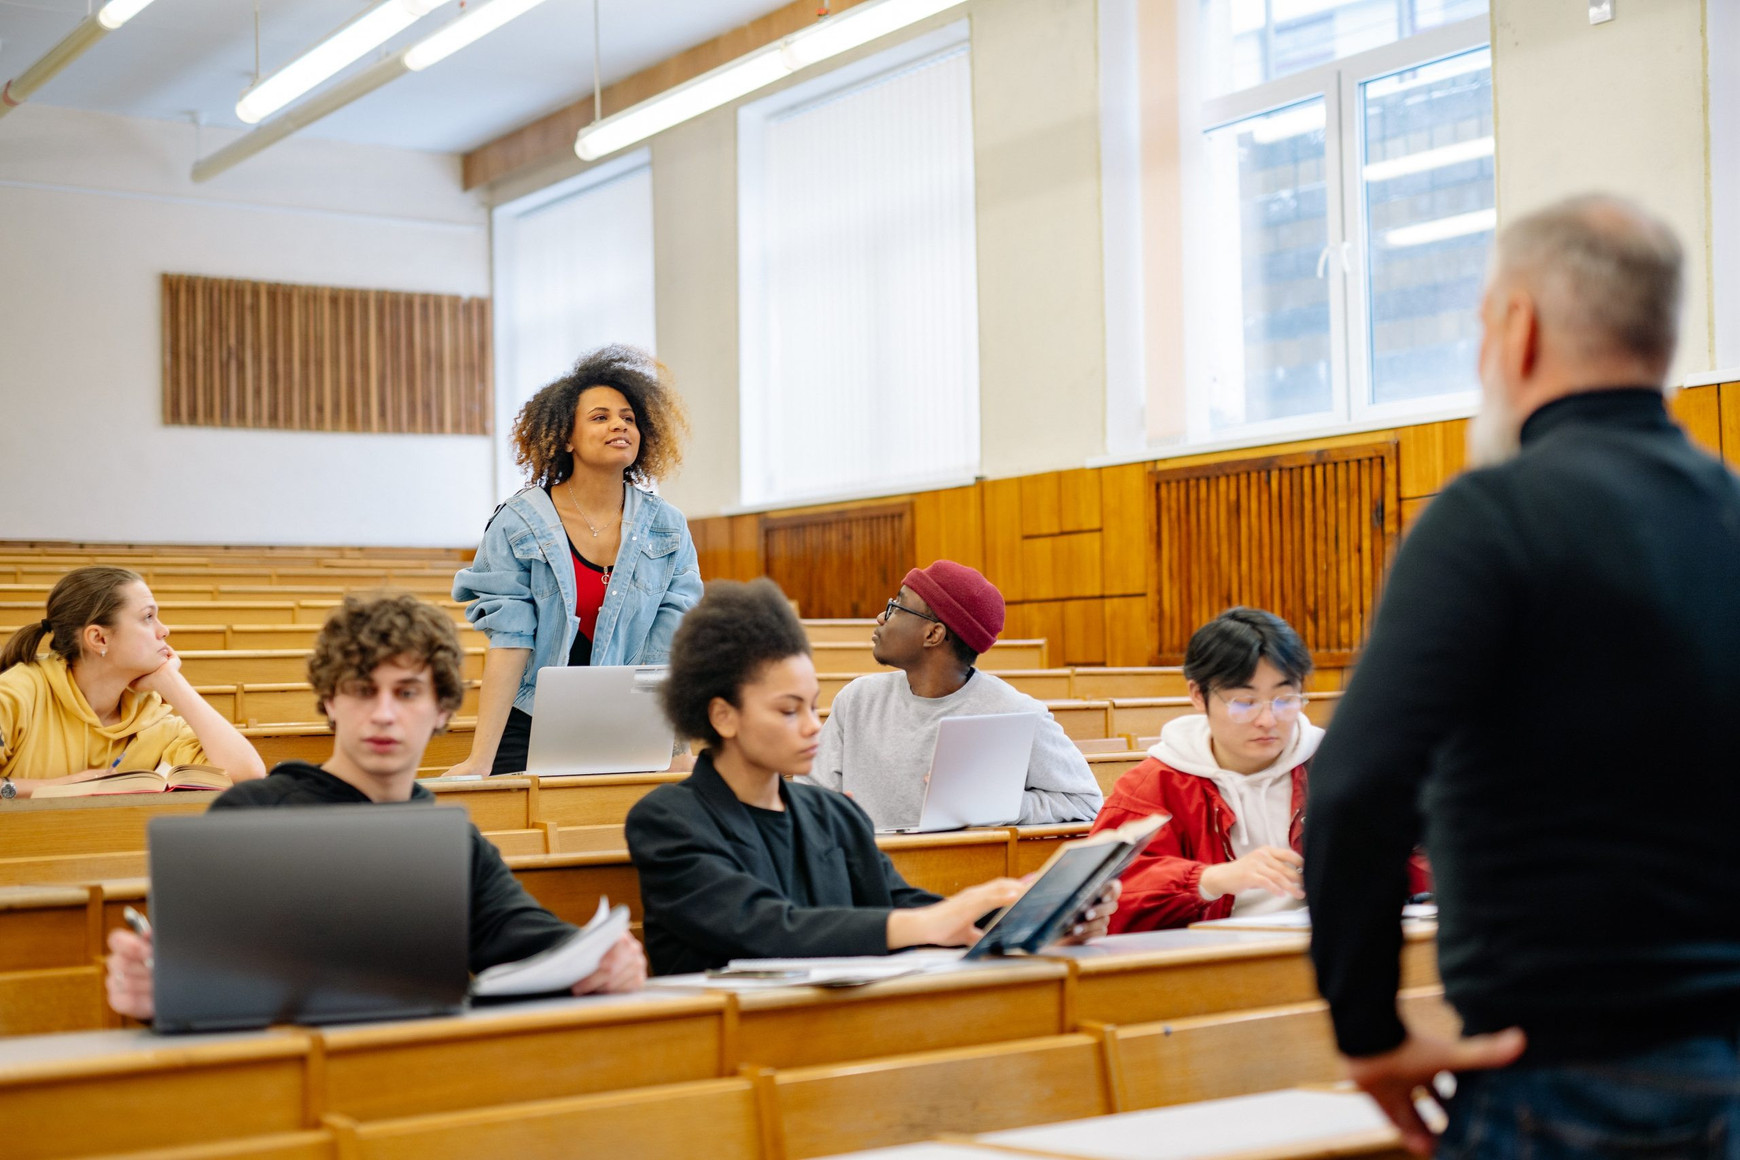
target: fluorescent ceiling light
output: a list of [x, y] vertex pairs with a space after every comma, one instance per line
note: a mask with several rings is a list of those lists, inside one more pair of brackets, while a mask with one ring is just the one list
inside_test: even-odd
[[[308, 51], [245, 91], [236, 106], [236, 114], [244, 123], [255, 124], [300, 97], [384, 43], [439, 5], [443, 0], [387, 0], [338, 29]], [[133, 3], [137, 0], [112, 0], [112, 4]]]
[[97, 18], [104, 28], [111, 31], [119, 28], [152, 2], [152, 0], [111, 0], [97, 12]]
[[1385, 181], [1434, 169], [1494, 156], [1494, 137], [1486, 136], [1366, 164], [1363, 173], [1366, 182]]
[[590, 125], [578, 133], [574, 150], [582, 160], [593, 161], [728, 103], [796, 72], [958, 5], [965, 0], [867, 0], [855, 6]]
[[818, 22], [783, 39], [783, 53], [787, 62], [794, 71], [850, 50], [960, 4], [965, 0], [873, 0]]
[[1496, 229], [1496, 209], [1484, 209], [1388, 230], [1383, 235], [1383, 243], [1392, 248], [1399, 248], [1431, 243]]
[[407, 51], [405, 57], [406, 66], [415, 72], [427, 68], [537, 6], [542, 0], [493, 0], [488, 3], [453, 21]]
[[731, 62], [582, 129], [576, 139], [575, 151], [582, 160], [595, 160], [658, 133], [788, 76], [792, 71], [776, 45]]

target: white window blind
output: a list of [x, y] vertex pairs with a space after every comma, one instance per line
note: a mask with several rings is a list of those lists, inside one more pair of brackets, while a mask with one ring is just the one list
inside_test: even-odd
[[867, 63], [883, 71], [866, 79], [822, 78], [833, 90], [817, 93], [815, 81], [741, 111], [740, 160], [743, 503], [757, 504], [877, 491], [973, 476], [980, 460], [971, 102], [968, 48], [962, 43], [919, 59], [889, 63], [886, 54]]
[[[609, 343], [626, 343], [652, 352], [655, 348], [654, 256], [651, 172], [644, 153], [623, 164], [596, 171], [525, 201], [501, 207], [495, 214], [498, 432], [504, 436], [521, 407], [537, 390], [564, 374], [586, 352]], [[511, 463], [504, 463], [503, 488], [517, 487], [517, 472]]]

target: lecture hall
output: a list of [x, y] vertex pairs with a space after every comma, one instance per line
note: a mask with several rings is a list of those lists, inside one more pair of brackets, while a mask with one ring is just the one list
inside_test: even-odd
[[0, 0], [0, 1160], [915, 1160], [1740, 1159], [1740, 761], [1740, 0]]

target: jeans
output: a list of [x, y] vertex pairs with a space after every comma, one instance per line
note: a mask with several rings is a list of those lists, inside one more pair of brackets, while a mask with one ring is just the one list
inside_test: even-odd
[[1626, 1158], [1630, 1160], [1740, 1160], [1740, 1037], [1710, 1034], [1677, 1040], [1647, 1050], [1590, 1063], [1514, 1067], [1459, 1075], [1456, 1093], [1447, 1104], [1449, 1122], [1435, 1154], [1442, 1160], [1553, 1160], [1576, 1158]]

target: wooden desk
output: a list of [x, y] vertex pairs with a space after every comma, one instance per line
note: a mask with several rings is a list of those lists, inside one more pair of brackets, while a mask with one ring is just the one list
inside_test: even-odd
[[[1051, 948], [1044, 956], [1068, 962], [1075, 970], [1076, 1018], [1112, 1024], [1136, 1024], [1275, 1005], [1313, 1001], [1319, 998], [1308, 953], [1309, 935], [1301, 933], [1169, 930], [1110, 936], [1087, 946]], [[1402, 956], [1402, 988], [1437, 985], [1435, 929], [1420, 925], [1407, 931]]]
[[893, 979], [867, 987], [837, 990], [812, 987], [785, 987], [737, 994], [738, 1063], [776, 1068], [798, 1067], [1060, 1034], [1074, 1030], [1068, 970], [1063, 963], [1012, 959]]
[[308, 1126], [307, 1074], [311, 1064], [311, 1035], [298, 1029], [267, 1032], [161, 1038], [144, 1031], [102, 1031], [0, 1040], [0, 1116], [8, 1160], [47, 1160], [202, 1143], [295, 1130]]
[[323, 1047], [324, 1067], [313, 1098], [316, 1109], [365, 1121], [729, 1076], [736, 1068], [729, 997], [717, 994], [651, 990], [639, 995], [552, 999], [477, 1008], [455, 1017], [334, 1027], [311, 1032]]

